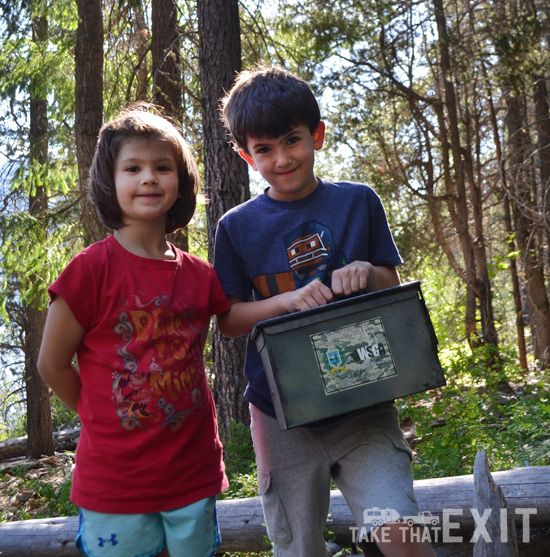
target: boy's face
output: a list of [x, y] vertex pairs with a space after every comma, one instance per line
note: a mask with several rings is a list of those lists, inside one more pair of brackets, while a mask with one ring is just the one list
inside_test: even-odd
[[274, 139], [265, 137], [257, 138], [248, 138], [247, 145], [247, 152], [240, 149], [239, 153], [270, 185], [267, 194], [274, 199], [285, 201], [291, 201], [303, 198], [310, 194], [317, 187], [317, 180], [313, 172], [314, 158], [314, 152], [322, 147], [325, 128], [324, 123], [320, 122], [313, 135], [307, 126], [303, 124], [295, 127], [288, 133]]

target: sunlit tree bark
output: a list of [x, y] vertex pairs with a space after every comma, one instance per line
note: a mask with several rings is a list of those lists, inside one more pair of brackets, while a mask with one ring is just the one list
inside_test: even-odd
[[[477, 345], [476, 302], [478, 300], [482, 324], [481, 341], [496, 345], [498, 341], [493, 314], [491, 286], [487, 270], [487, 257], [485, 252], [482, 219], [482, 208], [480, 194], [471, 168], [473, 153], [463, 143], [458, 119], [459, 109], [453, 82], [453, 73], [449, 47], [449, 39], [443, 0], [433, 0], [435, 20], [437, 26], [444, 101], [440, 112], [441, 136], [444, 145], [446, 141], [444, 135], [446, 127], [443, 118], [447, 119], [450, 148], [447, 152], [453, 159], [444, 161], [448, 206], [461, 245], [464, 262], [464, 276], [467, 290], [466, 299], [466, 334], [472, 345]], [[470, 218], [474, 221], [474, 230], [470, 230]]]
[[[178, 8], [176, 0], [152, 0], [152, 41], [151, 45], [152, 61], [153, 102], [164, 109], [165, 113], [179, 123], [183, 120], [182, 94], [183, 94], [181, 70], [180, 44], [181, 36], [178, 23]], [[187, 230], [177, 230], [169, 239], [186, 252], [189, 248]]]
[[[49, 391], [39, 374], [37, 368], [38, 355], [45, 322], [46, 310], [37, 307], [37, 300], [31, 300], [26, 307], [24, 331], [25, 377], [27, 400], [27, 432], [28, 436], [27, 457], [38, 458], [45, 455], [52, 455], [54, 451], [52, 431], [52, 419], [49, 398]], [[47, 160], [47, 128], [48, 124], [46, 99], [39, 93], [43, 88], [33, 86], [30, 101], [30, 164], [45, 164]], [[34, 181], [29, 197], [29, 213], [38, 217], [46, 212], [48, 207], [47, 195], [42, 184]], [[48, 36], [48, 24], [45, 16], [39, 16], [32, 19], [33, 42], [45, 44]], [[35, 275], [31, 280], [39, 280]]]
[[88, 185], [89, 171], [96, 145], [98, 133], [102, 124], [103, 112], [103, 17], [101, 7], [101, 0], [77, 0], [79, 19], [75, 52], [75, 137], [81, 200], [81, 211], [85, 245], [101, 240], [107, 235], [108, 230], [100, 221], [88, 197]]
[[[525, 2], [518, 8], [515, 2], [504, 0], [494, 0], [496, 28], [494, 37], [502, 68], [501, 82], [506, 107], [504, 119], [507, 133], [507, 139], [504, 160], [507, 175], [506, 194], [510, 204], [514, 231], [514, 238], [518, 253], [518, 264], [522, 271], [524, 283], [525, 303], [533, 336], [533, 348], [535, 357], [546, 369], [550, 364], [550, 307], [546, 282], [543, 245], [548, 233], [546, 211], [548, 207], [547, 196], [550, 190], [547, 180], [549, 140], [548, 129], [548, 99], [540, 98], [544, 93], [545, 83], [539, 76], [523, 72], [521, 78], [517, 77], [529, 55], [530, 34], [524, 32], [521, 37], [516, 34], [522, 30], [521, 24], [513, 35], [511, 25], [523, 21], [519, 15], [531, 10], [531, 16], [537, 16], [534, 3]], [[535, 127], [540, 141], [536, 149], [532, 142], [530, 114], [532, 109], [527, 105], [530, 91], [534, 98], [534, 113], [537, 120]], [[539, 162], [538, 172], [534, 162], [538, 157]], [[513, 42], [515, 50], [510, 50]], [[539, 157], [533, 156], [536, 150]]]
[[[229, 144], [219, 116], [219, 103], [221, 98], [230, 87], [241, 64], [240, 35], [238, 0], [198, 0], [199, 31], [199, 56], [204, 139], [205, 191], [208, 199], [207, 208], [209, 254], [212, 259], [216, 225], [219, 219], [226, 211], [249, 198], [249, 184], [246, 163], [236, 155]], [[213, 343], [214, 367], [214, 393], [223, 434], [229, 430], [232, 421], [248, 423], [248, 409], [242, 396], [245, 384], [243, 372], [246, 338], [226, 339], [221, 336], [218, 329], [214, 326]]]
[[151, 49], [152, 55], [153, 99], [156, 104], [162, 106], [168, 114], [181, 121], [182, 103], [182, 84], [180, 68], [181, 63], [179, 43], [180, 37], [178, 22], [178, 9], [176, 0], [152, 0], [152, 40]]

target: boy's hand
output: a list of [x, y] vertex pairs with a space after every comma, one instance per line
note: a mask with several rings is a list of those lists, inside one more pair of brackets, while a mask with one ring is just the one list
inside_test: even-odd
[[333, 300], [333, 294], [331, 290], [319, 280], [313, 280], [305, 286], [294, 291], [286, 293], [286, 298], [285, 303], [287, 311], [290, 313], [320, 306], [328, 303]]
[[366, 291], [370, 271], [369, 267], [370, 263], [361, 261], [355, 261], [342, 268], [335, 270], [332, 274], [332, 291], [335, 297], [346, 297]]

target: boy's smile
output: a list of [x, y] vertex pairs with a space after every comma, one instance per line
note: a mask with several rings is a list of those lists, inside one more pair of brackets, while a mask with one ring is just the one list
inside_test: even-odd
[[303, 124], [295, 127], [288, 133], [275, 138], [262, 137], [258, 138], [249, 138], [247, 142], [247, 152], [240, 149], [239, 153], [270, 185], [267, 194], [274, 199], [285, 201], [297, 200], [306, 197], [317, 187], [317, 180], [313, 172], [314, 158], [314, 152], [322, 147], [324, 139], [324, 123], [320, 122], [313, 135], [307, 126]]

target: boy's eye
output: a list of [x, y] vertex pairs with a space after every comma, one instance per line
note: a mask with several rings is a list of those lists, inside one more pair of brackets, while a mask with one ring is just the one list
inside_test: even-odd
[[298, 142], [300, 138], [296, 136], [290, 136], [292, 137], [288, 138], [287, 143], [288, 144], [292, 145]]

